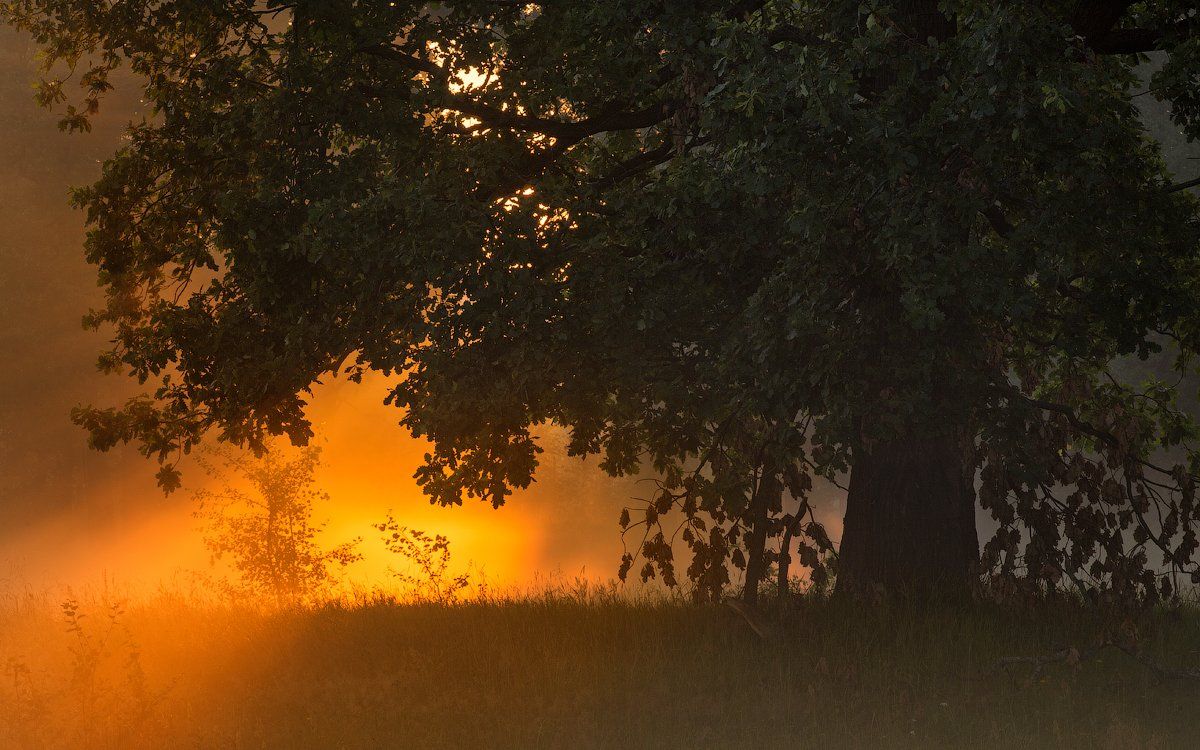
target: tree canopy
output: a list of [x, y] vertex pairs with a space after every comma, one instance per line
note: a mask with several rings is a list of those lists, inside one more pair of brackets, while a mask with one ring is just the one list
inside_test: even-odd
[[[42, 44], [50, 76], [39, 88], [44, 104], [64, 104], [64, 129], [85, 130], [118, 65], [133, 70], [152, 109], [93, 185], [74, 193], [88, 220], [87, 258], [98, 267], [108, 302], [86, 322], [115, 331], [101, 368], [129, 373], [155, 389], [120, 408], [79, 408], [74, 415], [101, 450], [131, 440], [162, 463], [161, 484], [176, 485], [175, 460], [208, 433], [255, 446], [277, 433], [302, 443], [312, 434], [304, 413], [309, 387], [327, 377], [388, 374], [402, 425], [436, 444], [416, 478], [435, 502], [480, 498], [498, 505], [533, 478], [539, 450], [533, 429], [547, 422], [567, 427], [572, 455], [597, 455], [612, 474], [651, 468], [662, 481], [643, 518], [645, 537], [624, 561], [674, 583], [673, 538], [677, 532], [693, 551], [687, 574], [707, 593], [727, 584], [730, 560], [757, 580], [772, 560], [784, 569], [792, 549], [818, 576], [836, 552], [806, 500], [815, 477], [840, 478], [879, 444], [956, 434], [960, 463], [1000, 528], [983, 549], [983, 566], [1005, 579], [1168, 597], [1196, 564], [1196, 424], [1177, 407], [1172, 383], [1129, 384], [1111, 372], [1114, 360], [1169, 350], [1186, 373], [1200, 340], [1197, 200], [1167, 172], [1132, 100], [1146, 89], [1171, 103], [1174, 121], [1192, 138], [1200, 135], [1200, 18], [1187, 0], [1069, 2], [700, 0], [688, 3], [332, 0], [267, 3], [229, 0], [13, 0], [4, 12]], [[1155, 49], [1168, 55], [1148, 83], [1134, 69]]]

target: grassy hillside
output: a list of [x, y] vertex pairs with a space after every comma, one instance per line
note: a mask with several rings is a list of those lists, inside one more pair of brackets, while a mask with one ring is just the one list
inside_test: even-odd
[[[0, 748], [614, 748], [911, 747], [1184, 748], [1200, 743], [1200, 684], [1168, 679], [1116, 649], [1085, 658], [1097, 632], [1091, 617], [1066, 609], [1034, 617], [988, 610], [917, 617], [847, 610], [825, 602], [804, 602], [785, 624], [782, 644], [763, 642], [731, 609], [600, 593], [561, 593], [488, 599], [455, 606], [405, 605], [378, 599], [283, 611], [166, 596], [124, 608], [95, 603], [54, 611], [39, 600], [11, 599], [0, 616]], [[1155, 617], [1141, 647], [1160, 665], [1182, 665], [1200, 662], [1200, 615]], [[1030, 664], [996, 665], [1003, 656], [1046, 654], [1074, 644], [1086, 655], [1047, 665], [1037, 675]]]

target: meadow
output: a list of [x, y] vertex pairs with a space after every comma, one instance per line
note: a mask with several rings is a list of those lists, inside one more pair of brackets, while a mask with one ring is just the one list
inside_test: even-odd
[[[762, 639], [727, 605], [697, 605], [667, 596], [579, 584], [530, 592], [486, 593], [455, 603], [407, 603], [379, 593], [347, 595], [323, 604], [283, 607], [166, 591], [126, 601], [104, 591], [61, 602], [42, 594], [9, 593], [0, 609], [0, 748], [667, 748], [866, 747], [931, 748], [1194, 748], [1200, 733], [1200, 683], [1155, 670], [1200, 664], [1200, 613], [1193, 608], [1155, 614], [1141, 623], [1140, 655], [1088, 648], [1100, 637], [1095, 614], [1067, 604], [1026, 610], [986, 606], [921, 614], [847, 607], [820, 598], [800, 599], [781, 622], [778, 639]], [[1040, 666], [1023, 658], [1060, 653]]]

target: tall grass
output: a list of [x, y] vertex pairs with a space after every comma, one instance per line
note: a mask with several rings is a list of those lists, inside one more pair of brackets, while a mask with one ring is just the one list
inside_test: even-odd
[[[318, 606], [283, 608], [171, 590], [127, 602], [109, 590], [77, 595], [68, 606], [41, 595], [9, 596], [0, 607], [0, 748], [718, 748], [815, 747], [987, 748], [996, 747], [1160, 748], [1193, 747], [1200, 741], [1198, 685], [1162, 679], [1125, 654], [1110, 651], [1079, 664], [1051, 664], [1034, 676], [1030, 667], [997, 668], [1003, 656], [1043, 653], [1096, 638], [1097, 626], [1089, 612], [1067, 605], [1023, 612], [989, 607], [918, 614], [854, 609], [816, 598], [801, 599], [783, 624], [783, 641], [764, 643], [728, 607], [702, 606], [650, 592], [561, 582], [528, 591], [484, 591], [458, 603], [405, 603], [378, 591], [358, 591]], [[1160, 664], [1200, 662], [1200, 615], [1190, 610], [1153, 618], [1142, 645]]]

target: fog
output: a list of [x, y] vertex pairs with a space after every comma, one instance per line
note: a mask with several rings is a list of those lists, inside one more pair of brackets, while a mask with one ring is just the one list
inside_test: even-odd
[[[5, 28], [0, 31], [0, 106], [5, 115], [0, 122], [0, 399], [0, 580], [33, 585], [84, 583], [103, 575], [131, 584], [154, 584], [189, 569], [203, 569], [208, 562], [192, 514], [191, 494], [210, 480], [194, 466], [185, 467], [184, 489], [166, 498], [154, 487], [154, 465], [128, 446], [102, 454], [87, 449], [85, 432], [69, 423], [69, 411], [74, 404], [115, 405], [139, 391], [135, 383], [119, 376], [101, 376], [93, 366], [106, 338], [81, 328], [80, 317], [102, 298], [92, 268], [83, 260], [83, 215], [68, 206], [69, 187], [88, 184], [98, 176], [102, 161], [120, 145], [125, 124], [140, 112], [136, 89], [123, 77], [103, 104], [92, 133], [68, 136], [56, 130], [56, 116], [34, 105], [32, 84], [38, 76], [33, 43]], [[538, 483], [497, 512], [484, 503], [446, 509], [430, 507], [411, 478], [426, 447], [395, 426], [400, 414], [382, 404], [385, 383], [376, 379], [360, 387], [340, 381], [318, 388], [311, 413], [324, 454], [319, 484], [331, 494], [336, 507], [317, 511], [330, 519], [330, 537], [370, 536], [370, 526], [391, 508], [404, 523], [450, 536], [456, 558], [473, 561], [500, 579], [522, 582], [552, 573], [606, 577], [614, 574], [621, 550], [616, 521], [621, 505], [640, 490], [635, 482], [608, 480], [591, 465], [549, 457]], [[363, 575], [379, 573], [369, 554]]]
[[[210, 480], [194, 466], [185, 471], [183, 490], [166, 498], [154, 486], [154, 466], [129, 446], [102, 455], [88, 450], [84, 433], [69, 422], [69, 409], [78, 402], [113, 406], [138, 391], [136, 384], [121, 377], [99, 375], [93, 363], [104, 342], [103, 335], [81, 329], [80, 317], [101, 298], [93, 269], [83, 261], [83, 216], [68, 206], [68, 186], [88, 184], [98, 176], [102, 160], [119, 147], [126, 122], [140, 114], [136, 87], [121, 76], [88, 134], [66, 136], [55, 128], [56, 116], [34, 105], [32, 83], [38, 77], [32, 42], [6, 28], [0, 31], [0, 98], [5, 116], [0, 122], [0, 416], [0, 581], [37, 585], [84, 581], [104, 575], [129, 583], [153, 584], [208, 564], [192, 514], [192, 494]], [[391, 509], [403, 523], [450, 536], [457, 558], [481, 565], [500, 581], [523, 582], [553, 573], [604, 578], [612, 577], [622, 551], [616, 521], [621, 506], [650, 489], [633, 480], [609, 480], [591, 464], [562, 458], [553, 448], [561, 437], [547, 432], [548, 448], [537, 483], [497, 512], [483, 503], [448, 509], [430, 507], [411, 478], [426, 447], [395, 426], [400, 414], [381, 404], [386, 383], [377, 378], [361, 386], [335, 381], [317, 389], [311, 412], [325, 459], [319, 478], [337, 506], [317, 512], [330, 518], [330, 538], [370, 537], [370, 526]], [[1147, 95], [1137, 98], [1174, 171], [1184, 180], [1200, 172], [1196, 146], [1185, 143], [1159, 104]], [[834, 539], [840, 537], [841, 493], [827, 491], [820, 509]], [[379, 576], [385, 564], [369, 550], [358, 576]], [[985, 539], [991, 525], [981, 517], [981, 532]]]

